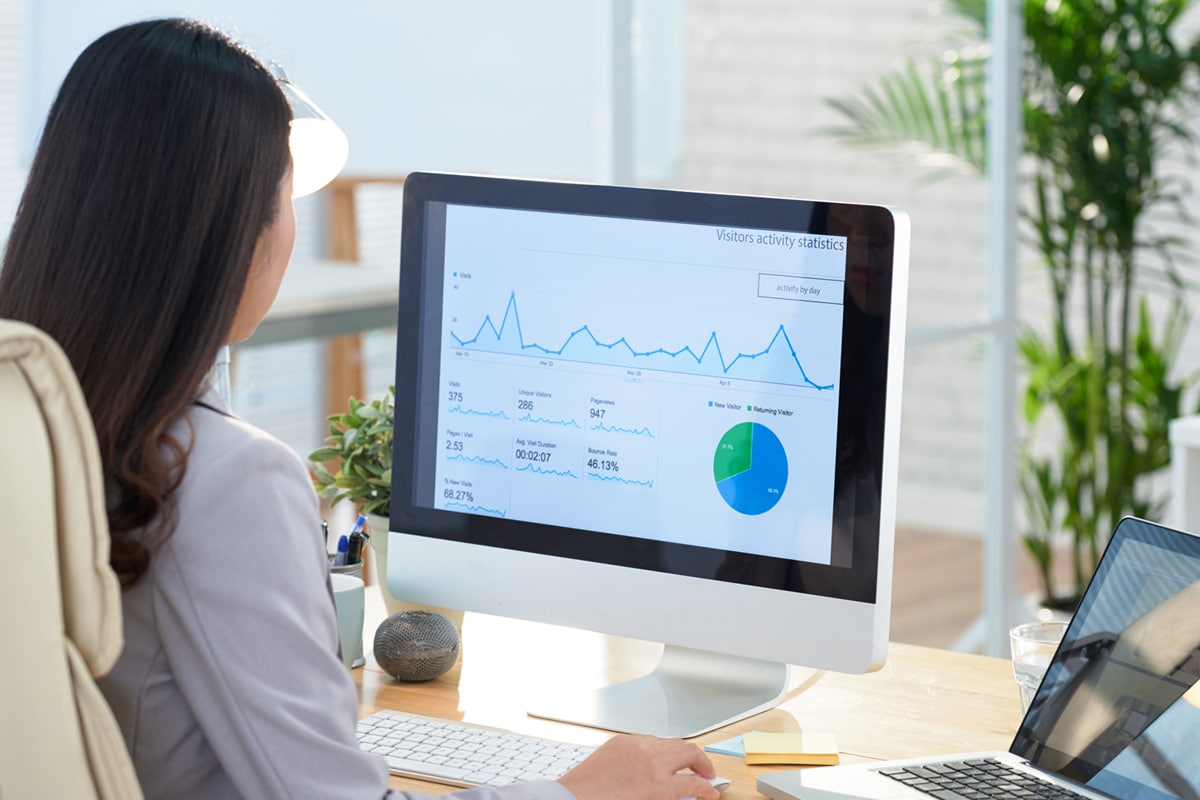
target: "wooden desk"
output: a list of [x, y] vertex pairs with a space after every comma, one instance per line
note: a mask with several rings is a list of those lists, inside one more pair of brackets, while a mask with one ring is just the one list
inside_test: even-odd
[[[981, 749], [1006, 749], [1020, 719], [1019, 700], [1009, 661], [893, 643], [886, 666], [880, 672], [855, 676], [794, 669], [796, 687], [779, 707], [692, 740], [702, 745], [753, 730], [826, 730], [836, 734], [843, 763]], [[369, 611], [365, 637], [368, 665], [352, 671], [360, 686], [361, 715], [383, 708], [396, 708], [437, 717], [458, 719], [576, 743], [599, 744], [609, 735], [600, 731], [525, 716], [525, 700], [550, 687], [592, 685], [635, 676], [649, 670], [657, 660], [658, 646], [555, 627], [467, 613], [463, 625], [463, 658], [445, 677], [427, 684], [401, 684], [379, 671], [370, 652], [376, 622]], [[710, 754], [719, 773], [733, 781], [722, 800], [756, 799], [755, 776], [789, 767], [747, 767], [741, 758]], [[391, 786], [442, 795], [454, 788], [393, 777]]]

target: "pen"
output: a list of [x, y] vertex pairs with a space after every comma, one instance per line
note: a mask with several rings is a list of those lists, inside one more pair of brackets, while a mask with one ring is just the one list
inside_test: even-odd
[[329, 529], [327, 520], [322, 519], [321, 523], [326, 551], [328, 552], [328, 547]]
[[354, 527], [348, 537], [348, 548], [346, 562], [348, 564], [354, 564], [359, 563], [362, 559], [362, 548], [363, 542], [369, 538], [364, 529], [366, 521], [365, 515], [360, 514], [357, 518]]
[[349, 541], [347, 535], [343, 535], [338, 538], [337, 551], [333, 564], [335, 566], [344, 566], [348, 564], [348, 555]]

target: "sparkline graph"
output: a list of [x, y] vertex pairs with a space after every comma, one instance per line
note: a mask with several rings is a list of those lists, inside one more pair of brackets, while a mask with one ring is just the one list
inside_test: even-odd
[[579, 477], [569, 470], [563, 470], [545, 469], [532, 464], [527, 464], [524, 466], [516, 468], [515, 472], [529, 472], [535, 474], [578, 479]]
[[447, 462], [455, 462], [497, 467], [504, 469], [509, 469], [506, 463], [497, 458], [486, 458], [478, 456], [473, 456], [469, 457], [461, 455], [453, 455], [446, 458]]
[[451, 330], [450, 335], [458, 348], [519, 355], [553, 356], [586, 362], [638, 368], [647, 368], [715, 377], [732, 377], [774, 381], [806, 386], [819, 391], [834, 389], [834, 383], [820, 383], [807, 374], [783, 325], [779, 325], [767, 345], [756, 352], [738, 352], [728, 359], [722, 350], [716, 331], [712, 331], [698, 354], [690, 344], [672, 350], [662, 346], [639, 350], [623, 336], [608, 342], [599, 341], [587, 324], [575, 329], [557, 347], [524, 340], [515, 290], [510, 295], [499, 326], [488, 313], [472, 336], [464, 337]]
[[507, 517], [507, 511], [502, 509], [495, 509], [478, 505], [474, 505], [457, 502], [448, 502], [443, 506], [447, 509], [457, 509], [471, 513], [487, 515], [503, 518]]
[[604, 475], [593, 472], [587, 472], [588, 478], [596, 481], [619, 484], [627, 486], [634, 486], [648, 488], [653, 488], [654, 484], [654, 480], [632, 480], [610, 475]]
[[657, 438], [648, 428], [644, 426], [638, 429], [606, 425], [602, 423], [598, 423], [590, 428], [589, 430], [610, 433], [618, 433], [644, 437], [651, 439]]
[[582, 427], [573, 419], [552, 419], [540, 417], [535, 417], [530, 414], [526, 414], [518, 418], [517, 422], [523, 422], [535, 424], [551, 425], [579, 429]]
[[463, 408], [460, 404], [448, 409], [448, 413], [472, 416], [490, 417], [494, 418], [509, 419], [506, 413], [502, 411], [482, 411], [473, 409]]

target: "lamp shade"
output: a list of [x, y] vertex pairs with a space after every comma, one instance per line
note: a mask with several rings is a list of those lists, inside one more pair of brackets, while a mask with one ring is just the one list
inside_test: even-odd
[[272, 65], [277, 79], [294, 113], [290, 128], [290, 148], [293, 161], [293, 198], [303, 197], [316, 191], [328, 184], [343, 168], [348, 158], [349, 144], [345, 133], [298, 87], [289, 80], [281, 67]]

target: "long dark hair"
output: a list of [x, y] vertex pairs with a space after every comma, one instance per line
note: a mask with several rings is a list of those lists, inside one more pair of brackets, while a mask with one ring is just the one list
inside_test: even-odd
[[15, 219], [0, 272], [0, 316], [29, 322], [53, 336], [67, 353], [80, 381], [96, 427], [108, 494], [112, 565], [125, 586], [134, 583], [148, 568], [150, 554], [175, 527], [174, 492], [182, 479], [191, 442], [170, 437], [168, 428], [192, 403], [234, 319], [258, 239], [277, 217], [279, 187], [289, 167], [289, 105], [271, 73], [243, 47], [206, 24], [177, 18], [134, 23], [107, 33], [86, 48], [70, 70], [51, 109]]

